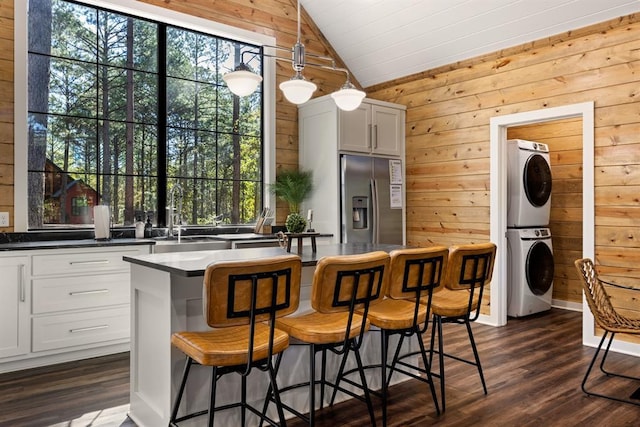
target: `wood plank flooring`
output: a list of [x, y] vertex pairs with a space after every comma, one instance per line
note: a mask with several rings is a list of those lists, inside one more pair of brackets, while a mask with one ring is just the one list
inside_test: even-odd
[[[522, 319], [510, 319], [506, 327], [496, 328], [478, 324], [473, 325], [488, 387], [488, 395], [484, 396], [475, 368], [455, 361], [447, 361], [447, 411], [437, 418], [425, 384], [412, 380], [391, 388], [388, 426], [470, 426], [640, 426], [640, 407], [586, 396], [580, 391], [580, 382], [595, 349], [581, 345], [581, 313], [554, 309], [546, 313]], [[127, 417], [129, 386], [128, 353], [0, 375], [0, 427], [136, 426]], [[317, 427], [356, 426], [370, 425], [364, 403], [349, 401], [318, 412]], [[445, 325], [445, 350], [470, 356], [464, 328], [456, 325]], [[613, 368], [623, 370], [632, 375], [640, 376], [640, 358], [612, 353], [610, 359]], [[604, 384], [606, 390], [627, 397], [640, 386], [640, 382], [605, 379], [594, 384]], [[298, 420], [290, 420], [289, 427], [305, 426]], [[378, 421], [382, 414], [377, 408]]]

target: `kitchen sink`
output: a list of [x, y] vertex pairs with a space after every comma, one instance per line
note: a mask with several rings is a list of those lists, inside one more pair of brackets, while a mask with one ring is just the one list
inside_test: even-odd
[[204, 235], [193, 235], [191, 236], [182, 236], [179, 242], [177, 238], [168, 238], [164, 237], [160, 238], [155, 238], [156, 243], [152, 249], [153, 253], [183, 252], [192, 251], [215, 250], [230, 249], [230, 243], [225, 241], [215, 240], [210, 236]]

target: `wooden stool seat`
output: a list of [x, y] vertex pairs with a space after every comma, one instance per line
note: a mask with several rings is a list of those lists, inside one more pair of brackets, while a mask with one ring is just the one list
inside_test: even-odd
[[[398, 330], [410, 328], [414, 325], [413, 316], [415, 309], [415, 302], [407, 300], [399, 300], [388, 298], [376, 304], [369, 307], [368, 318], [372, 324], [382, 329], [394, 330]], [[424, 323], [426, 319], [427, 309], [423, 304], [418, 307], [418, 312], [417, 323]]]
[[[171, 341], [173, 345], [200, 364], [208, 366], [231, 366], [244, 364], [248, 362], [249, 329], [243, 326], [239, 326], [200, 332], [180, 332], [173, 335]], [[269, 357], [269, 326], [259, 322], [255, 326], [255, 333], [253, 345], [253, 362]], [[289, 346], [289, 338], [287, 333], [276, 329], [274, 332], [273, 353], [280, 353]]]
[[[339, 342], [344, 339], [349, 317], [349, 312], [327, 313], [323, 313], [313, 312], [305, 315], [288, 317], [282, 318], [276, 321], [276, 327], [286, 332], [293, 337], [299, 340], [307, 343], [320, 344], [329, 344]], [[350, 339], [359, 335], [362, 316], [358, 315], [354, 315], [352, 321], [349, 336]], [[366, 331], [370, 326], [368, 320], [366, 323]]]
[[477, 309], [479, 301], [479, 293], [474, 293], [472, 302], [470, 307], [469, 300], [470, 292], [465, 290], [451, 290], [443, 287], [441, 290], [433, 294], [431, 306], [433, 314], [446, 317], [458, 317], [466, 315], [469, 311], [473, 311]]

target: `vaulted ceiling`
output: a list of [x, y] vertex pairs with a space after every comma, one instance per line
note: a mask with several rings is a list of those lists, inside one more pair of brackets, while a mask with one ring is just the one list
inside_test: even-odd
[[301, 4], [361, 85], [367, 87], [484, 54], [507, 48], [640, 11], [640, 0], [300, 0]]

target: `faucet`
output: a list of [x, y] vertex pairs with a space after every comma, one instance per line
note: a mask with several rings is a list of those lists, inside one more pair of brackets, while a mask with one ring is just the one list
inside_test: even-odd
[[214, 216], [213, 220], [212, 222], [214, 227], [215, 227], [219, 226], [222, 222], [224, 218], [225, 214], [224, 213], [219, 215]]
[[[167, 236], [172, 238], [174, 235], [174, 225], [176, 221], [178, 225], [178, 237], [180, 237], [181, 226], [182, 220], [181, 213], [182, 215], [182, 208], [183, 192], [182, 187], [177, 182], [172, 188], [170, 192], [170, 206], [166, 209], [168, 209]], [[177, 199], [177, 210], [176, 207], [176, 197]]]

